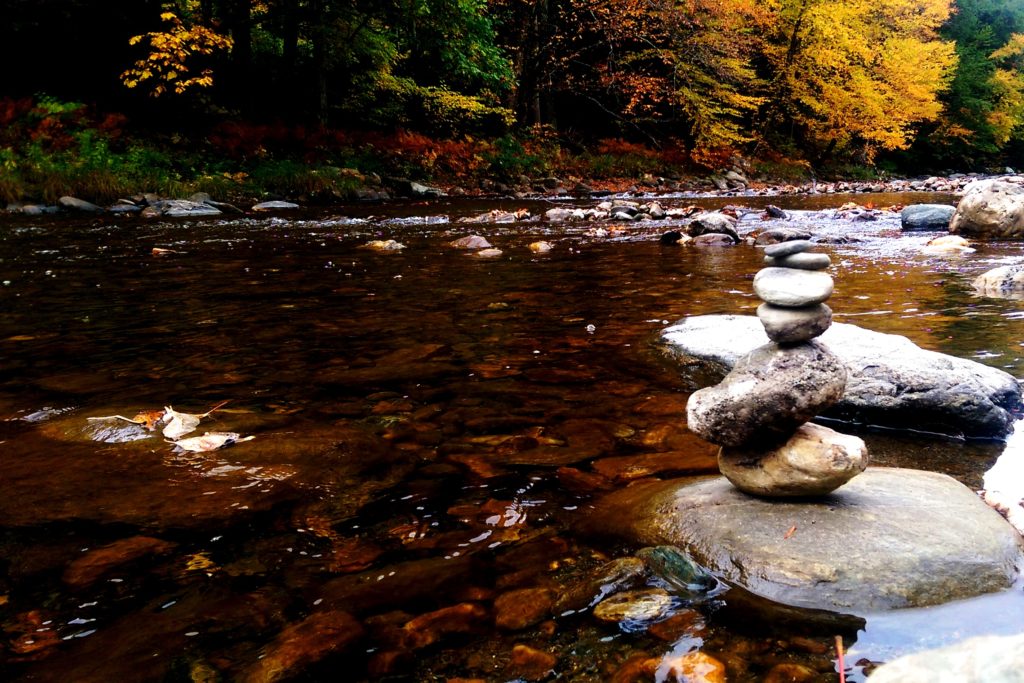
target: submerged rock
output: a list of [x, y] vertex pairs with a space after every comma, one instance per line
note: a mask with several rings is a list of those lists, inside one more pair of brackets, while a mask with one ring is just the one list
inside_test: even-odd
[[1003, 266], [987, 271], [975, 279], [972, 284], [976, 290], [983, 294], [997, 296], [1015, 292], [1024, 293], [1024, 264]]
[[270, 683], [294, 678], [306, 668], [330, 656], [344, 651], [363, 636], [364, 630], [361, 624], [348, 613], [341, 611], [318, 612], [301, 621], [286, 628], [267, 648], [263, 656], [237, 679], [249, 683]]
[[923, 253], [936, 254], [959, 254], [970, 253], [976, 251], [969, 243], [966, 239], [957, 235], [946, 235], [930, 240], [922, 249]]
[[859, 613], [904, 607], [931, 605], [1005, 589], [1014, 581], [1024, 556], [1021, 537], [999, 514], [984, 504], [971, 490], [946, 475], [908, 469], [871, 468], [821, 500], [792, 502], [751, 498], [720, 477], [697, 481], [673, 481], [631, 486], [601, 499], [586, 523], [596, 533], [619, 535], [633, 543], [675, 544], [717, 576], [774, 601], [793, 606]]
[[666, 545], [640, 549], [636, 554], [654, 575], [662, 580], [679, 593], [686, 597], [698, 596], [716, 587], [718, 583], [716, 579], [688, 555], [675, 546]]
[[623, 592], [614, 594], [597, 604], [594, 608], [594, 616], [601, 621], [618, 623], [625, 622], [640, 622], [656, 620], [667, 614], [672, 604], [672, 598], [666, 590], [659, 588], [652, 588]]
[[[925, 430], [971, 437], [1000, 437], [1010, 432], [1014, 418], [1010, 411], [1020, 408], [1021, 388], [1014, 377], [1003, 371], [976, 362], [922, 349], [905, 337], [870, 331], [853, 325], [835, 323], [819, 338], [846, 366], [848, 378], [845, 391], [837, 404], [824, 414], [834, 417], [909, 429]], [[686, 318], [661, 332], [666, 352], [685, 362], [688, 370], [701, 372], [704, 383], [708, 373], [722, 375], [753, 349], [769, 341], [759, 320], [754, 316], [712, 315]], [[705, 362], [694, 365], [694, 358]]]

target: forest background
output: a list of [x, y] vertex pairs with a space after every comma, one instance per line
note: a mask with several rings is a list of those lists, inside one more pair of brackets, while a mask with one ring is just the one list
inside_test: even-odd
[[742, 163], [754, 174], [771, 181], [982, 170], [1019, 164], [1024, 157], [1024, 3], [1017, 0], [923, 0], [397, 0], [7, 0], [0, 35], [0, 201], [50, 200], [68, 193], [101, 201], [143, 191], [173, 194], [198, 189], [222, 195], [297, 195], [327, 201], [348, 198], [370, 178], [400, 176], [474, 189], [554, 175], [591, 182], [704, 174]]

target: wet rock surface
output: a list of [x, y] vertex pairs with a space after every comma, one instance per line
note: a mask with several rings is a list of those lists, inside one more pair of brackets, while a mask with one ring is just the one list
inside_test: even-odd
[[870, 681], [880, 683], [930, 683], [945, 680], [961, 683], [1014, 683], [1024, 679], [1024, 634], [1009, 636], [992, 636], [972, 638], [957, 644], [901, 657], [878, 668], [871, 674]]
[[792, 343], [804, 341], [818, 336], [825, 332], [832, 324], [832, 311], [827, 305], [821, 304], [799, 307], [783, 307], [765, 303], [758, 307], [756, 314], [764, 327], [769, 339], [777, 343]]
[[941, 204], [916, 204], [905, 207], [901, 212], [901, 226], [903, 230], [947, 230], [957, 207]]
[[759, 500], [739, 491], [723, 478], [712, 478], [695, 483], [665, 482], [633, 487], [610, 495], [601, 502], [590, 526], [646, 543], [675, 543], [719, 576], [772, 600], [799, 607], [857, 612], [929, 605], [1000, 590], [1013, 583], [1017, 564], [1023, 559], [1020, 536], [1005, 520], [979, 500], [971, 490], [941, 474], [893, 468], [870, 468], [841, 488], [816, 501]]
[[745, 493], [775, 498], [823, 495], [838, 488], [863, 471], [868, 466], [868, 454], [863, 440], [854, 436], [842, 434], [823, 426], [808, 423], [801, 426], [786, 442], [766, 452], [762, 449], [722, 448], [718, 459], [720, 471], [732, 484]]
[[[916, 429], [978, 437], [1002, 436], [1009, 432], [1013, 419], [1011, 412], [1020, 405], [1020, 386], [1008, 373], [976, 362], [922, 349], [904, 337], [875, 332], [847, 324], [833, 324], [820, 338], [841, 361], [847, 371], [847, 385], [841, 399], [827, 414], [837, 417], [907, 429]], [[756, 316], [698, 316], [685, 319], [663, 331], [661, 337], [667, 351], [681, 359], [698, 358], [720, 369], [733, 367], [745, 354], [769, 340]]]
[[832, 278], [827, 273], [797, 269], [774, 267], [768, 267], [758, 272], [753, 281], [754, 290], [763, 301], [774, 305], [790, 307], [803, 307], [822, 303], [831, 296], [834, 284]]
[[754, 442], [769, 443], [785, 439], [799, 426], [830, 407], [842, 397], [846, 382], [846, 367], [823, 345], [811, 342], [791, 347], [770, 344], [759, 347], [737, 361], [733, 368], [719, 384], [699, 390], [691, 395], [687, 408], [687, 421], [690, 429], [706, 440], [719, 445], [740, 446]]
[[964, 195], [957, 206], [949, 226], [950, 233], [985, 238], [1016, 238], [1024, 236], [1024, 185], [997, 180], [981, 180], [968, 186], [964, 191]]

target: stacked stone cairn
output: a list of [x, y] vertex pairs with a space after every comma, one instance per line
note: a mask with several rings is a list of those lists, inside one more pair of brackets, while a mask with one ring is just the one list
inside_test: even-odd
[[817, 338], [832, 324], [832, 310], [824, 303], [833, 292], [833, 280], [825, 270], [831, 265], [828, 254], [809, 252], [810, 241], [794, 240], [765, 247], [766, 268], [758, 272], [753, 281], [754, 291], [764, 302], [756, 311], [771, 342], [742, 357], [720, 384], [694, 392], [687, 403], [688, 427], [701, 438], [721, 446], [717, 462], [723, 475], [735, 486], [746, 493], [767, 497], [793, 497], [823, 495], [841, 486], [866, 468], [869, 459], [862, 439], [807, 422], [839, 401], [845, 391], [847, 376], [845, 365]]

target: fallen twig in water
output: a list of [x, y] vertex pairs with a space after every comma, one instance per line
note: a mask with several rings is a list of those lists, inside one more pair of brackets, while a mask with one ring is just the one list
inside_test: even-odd
[[845, 683], [845, 667], [842, 635], [835, 635], [835, 646], [837, 654], [837, 660], [840, 683]]

